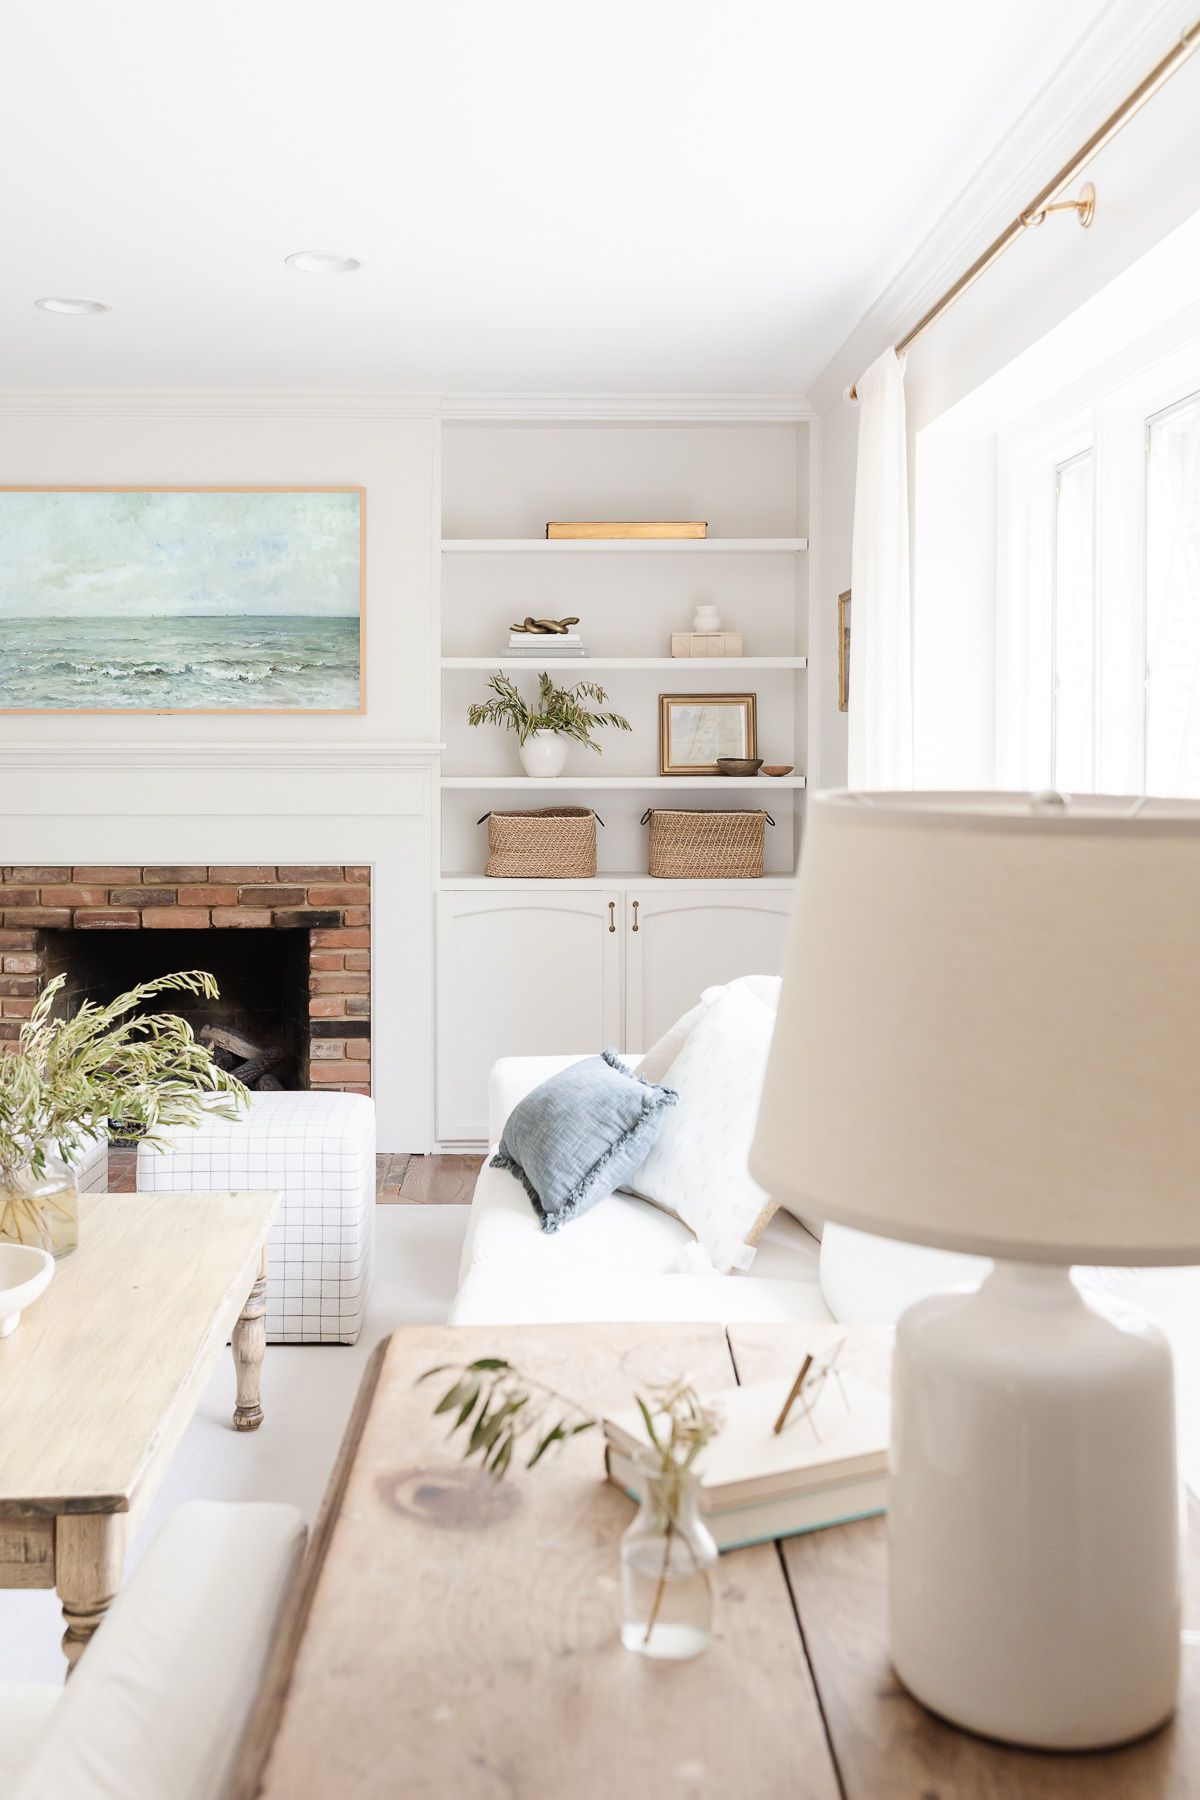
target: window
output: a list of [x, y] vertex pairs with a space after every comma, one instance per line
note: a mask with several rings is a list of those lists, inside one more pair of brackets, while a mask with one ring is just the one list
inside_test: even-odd
[[1151, 793], [1200, 796], [1200, 394], [1195, 394], [1148, 419], [1146, 435], [1146, 789]]
[[1108, 385], [1091, 396], [1073, 390], [1069, 407], [1050, 405], [1000, 438], [1000, 521], [1003, 550], [998, 608], [997, 763], [999, 785], [1086, 792], [1135, 793], [1200, 797], [1200, 344], [1193, 341], [1162, 360]]

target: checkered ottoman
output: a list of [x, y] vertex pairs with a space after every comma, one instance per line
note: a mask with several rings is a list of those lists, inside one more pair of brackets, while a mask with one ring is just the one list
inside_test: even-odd
[[106, 1132], [100, 1132], [84, 1141], [79, 1153], [72, 1163], [79, 1193], [103, 1193], [107, 1191], [108, 1181], [109, 1143]]
[[199, 1126], [178, 1131], [165, 1149], [141, 1144], [137, 1156], [137, 1188], [141, 1193], [280, 1189], [283, 1201], [269, 1240], [266, 1327], [269, 1342], [355, 1342], [361, 1329], [370, 1284], [374, 1236], [375, 1182], [375, 1115], [372, 1100], [358, 1095], [301, 1091], [250, 1095], [250, 1111], [235, 1119], [207, 1116]]

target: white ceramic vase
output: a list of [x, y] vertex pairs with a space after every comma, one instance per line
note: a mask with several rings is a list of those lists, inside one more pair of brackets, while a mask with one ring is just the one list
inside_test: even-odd
[[559, 776], [564, 768], [568, 751], [568, 738], [550, 731], [536, 731], [520, 747], [520, 757], [527, 776], [536, 779], [545, 779]]
[[692, 623], [692, 630], [697, 633], [709, 633], [721, 630], [721, 618], [717, 607], [711, 603], [698, 603]]

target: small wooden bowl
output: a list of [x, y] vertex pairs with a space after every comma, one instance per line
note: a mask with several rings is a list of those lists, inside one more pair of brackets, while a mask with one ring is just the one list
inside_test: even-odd
[[756, 776], [762, 766], [762, 758], [741, 758], [725, 757], [717, 759], [717, 766], [722, 775], [735, 777]]
[[763, 764], [762, 773], [767, 776], [776, 778], [784, 776], [792, 772], [794, 765], [769, 765]]

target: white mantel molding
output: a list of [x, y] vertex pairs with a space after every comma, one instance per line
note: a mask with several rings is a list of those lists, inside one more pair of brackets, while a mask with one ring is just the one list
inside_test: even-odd
[[326, 745], [275, 743], [176, 743], [165, 745], [148, 741], [98, 744], [0, 745], [0, 775], [76, 772], [145, 772], [150, 765], [155, 772], [201, 773], [246, 770], [321, 773], [380, 772], [428, 769], [436, 766], [444, 745], [436, 743], [332, 744]]
[[791, 423], [815, 418], [816, 412], [805, 396], [762, 394], [462, 394], [370, 392], [177, 392], [126, 391], [24, 392], [0, 390], [0, 417], [259, 418], [441, 419], [452, 423], [529, 422]]

